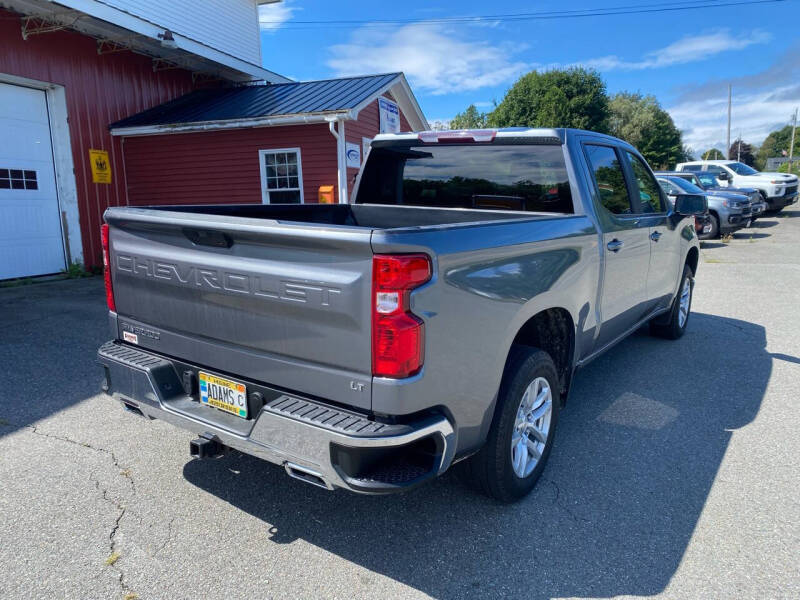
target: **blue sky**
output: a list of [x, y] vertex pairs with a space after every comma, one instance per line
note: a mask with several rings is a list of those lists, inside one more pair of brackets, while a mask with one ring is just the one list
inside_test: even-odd
[[[609, 94], [625, 90], [655, 95], [684, 132], [684, 141], [698, 151], [713, 146], [724, 148], [728, 83], [733, 84], [733, 138], [741, 131], [744, 140], [759, 145], [768, 132], [788, 123], [793, 107], [800, 105], [800, 0], [744, 6], [728, 6], [686, 11], [527, 21], [491, 20], [474, 23], [419, 23], [375, 25], [377, 19], [434, 19], [446, 17], [557, 11], [668, 3], [664, 0], [622, 0], [530, 2], [499, 0], [489, 3], [467, 0], [432, 3], [418, 0], [390, 3], [356, 1], [286, 0], [280, 4], [261, 6], [263, 63], [266, 67], [297, 80], [397, 71], [404, 71], [429, 121], [448, 119], [471, 103], [488, 111], [520, 75], [531, 70], [578, 64], [597, 68], [607, 83]], [[301, 21], [358, 20], [368, 24], [318, 26]]]

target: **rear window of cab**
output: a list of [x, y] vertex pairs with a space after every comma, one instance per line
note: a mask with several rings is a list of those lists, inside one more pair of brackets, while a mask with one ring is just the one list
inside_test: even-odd
[[574, 210], [562, 145], [496, 144], [419, 144], [380, 146], [372, 148], [363, 172], [356, 202], [363, 204], [373, 204], [525, 211], [572, 214]]

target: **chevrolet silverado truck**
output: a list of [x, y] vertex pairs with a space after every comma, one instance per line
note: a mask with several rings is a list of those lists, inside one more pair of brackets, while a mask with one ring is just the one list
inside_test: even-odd
[[676, 171], [708, 172], [714, 174], [720, 187], [756, 188], [759, 192], [768, 206], [767, 211], [774, 214], [779, 212], [785, 207], [798, 201], [798, 177], [791, 174], [772, 172], [759, 172], [743, 163], [731, 160], [708, 160], [706, 161], [695, 161], [680, 163], [676, 166]]
[[703, 196], [677, 195], [672, 209], [647, 164], [632, 146], [615, 138], [579, 130], [515, 129], [432, 132], [380, 135], [372, 143], [349, 204], [168, 206], [108, 208], [102, 233], [111, 340], [99, 348], [105, 391], [135, 415], [163, 420], [195, 433], [189, 453], [196, 458], [218, 457], [233, 448], [282, 466], [289, 476], [320, 487], [376, 494], [402, 491], [439, 475], [460, 460], [484, 492], [502, 501], [516, 500], [532, 490], [546, 463], [575, 372], [645, 323], [655, 335], [676, 339], [687, 329], [699, 252], [693, 217], [706, 209]]

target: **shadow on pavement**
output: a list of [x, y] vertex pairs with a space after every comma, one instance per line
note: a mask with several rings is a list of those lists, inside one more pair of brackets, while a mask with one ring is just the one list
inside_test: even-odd
[[[752, 224], [750, 228], [770, 228], [778, 225], [779, 221], [776, 219], [768, 217], [759, 217], [759, 219]], [[770, 220], [763, 220], [765, 218]]]
[[491, 597], [513, 595], [529, 598], [585, 596], [650, 595], [663, 591], [678, 567], [693, 532], [734, 430], [748, 424], [757, 414], [770, 377], [772, 356], [767, 353], [764, 327], [747, 322], [705, 314], [693, 314], [687, 334], [677, 342], [653, 339], [642, 330], [577, 374], [570, 403], [561, 415], [558, 436], [548, 467], [533, 494], [516, 505], [499, 505], [473, 492], [452, 473], [424, 487], [399, 496], [367, 497], [340, 491], [330, 493], [287, 478], [282, 469], [238, 453], [216, 461], [189, 461], [183, 469], [188, 481], [263, 521], [275, 543], [286, 544], [302, 539], [340, 557], [436, 597]]
[[0, 437], [99, 393], [102, 373], [95, 359], [98, 346], [109, 338], [103, 278], [94, 277], [89, 279], [67, 280], [33, 284], [0, 290], [0, 363], [3, 383], [0, 389], [0, 423], [8, 423], [0, 428]]
[[735, 232], [732, 237], [735, 239], [761, 239], [771, 237], [771, 234], [765, 233], [761, 233], [755, 232], [748, 228]]

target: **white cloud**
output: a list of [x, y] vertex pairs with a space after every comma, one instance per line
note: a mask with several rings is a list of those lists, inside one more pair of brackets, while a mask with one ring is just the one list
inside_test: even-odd
[[646, 54], [641, 60], [625, 60], [615, 55], [600, 57], [581, 62], [580, 64], [602, 71], [619, 70], [639, 70], [664, 67], [701, 61], [723, 52], [734, 50], [740, 50], [756, 44], [768, 43], [772, 38], [771, 34], [760, 30], [755, 30], [748, 34], [735, 36], [727, 30], [722, 30], [717, 32], [704, 35], [687, 36], [665, 47]]
[[[784, 85], [767, 90], [748, 91], [733, 93], [731, 139], [736, 139], [741, 131], [743, 140], [756, 145], [760, 144], [770, 132], [786, 125], [800, 98], [797, 85], [792, 82], [784, 82]], [[718, 93], [703, 100], [693, 100], [684, 102], [667, 109], [677, 126], [682, 130], [684, 143], [699, 152], [715, 147], [725, 151], [727, 121], [727, 86], [721, 86]]]
[[755, 145], [761, 144], [768, 133], [787, 125], [791, 114], [800, 103], [800, 43], [795, 43], [762, 70], [727, 79], [716, 79], [683, 86], [678, 97], [668, 109], [676, 124], [683, 132], [684, 141], [698, 152], [714, 147], [724, 150], [727, 124], [727, 85], [732, 84], [732, 119], [731, 138], [735, 139], [740, 131], [744, 140]]
[[356, 30], [348, 43], [330, 47], [331, 58], [326, 63], [339, 76], [404, 71], [415, 89], [437, 94], [474, 90], [493, 86], [511, 81], [532, 67], [523, 62], [513, 60], [513, 55], [522, 49], [518, 44], [513, 46], [509, 44], [492, 45], [488, 42], [468, 40], [442, 25], [412, 24], [393, 29], [365, 27]]
[[259, 5], [258, 9], [259, 19], [259, 24], [262, 31], [273, 32], [281, 28], [284, 23], [291, 19], [292, 15], [298, 8], [292, 5], [291, 0], [287, 0], [273, 4]]

